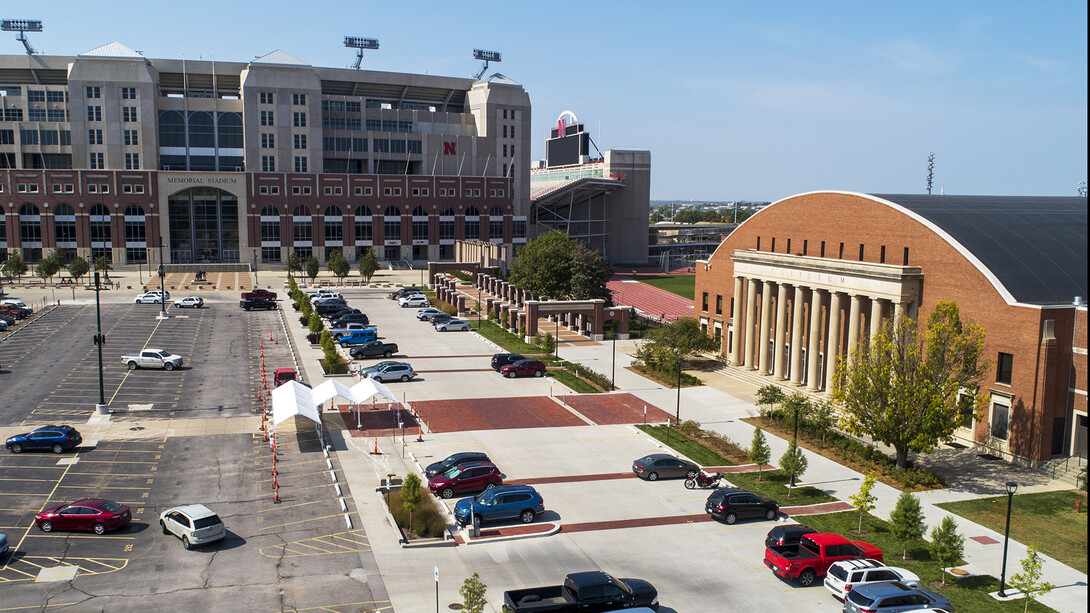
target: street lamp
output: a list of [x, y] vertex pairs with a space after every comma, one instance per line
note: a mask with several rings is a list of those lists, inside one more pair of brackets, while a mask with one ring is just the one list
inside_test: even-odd
[[558, 354], [559, 346], [559, 327], [560, 315], [558, 312], [555, 316], [556, 330], [554, 341], [554, 355], [557, 360], [559, 358]]
[[478, 277], [478, 299], [477, 303], [478, 323], [477, 327], [479, 332], [481, 328], [481, 282]]
[[617, 332], [615, 328], [613, 335], [612, 344], [612, 349], [613, 353], [612, 356], [611, 379], [611, 388], [616, 390], [615, 381], [616, 351]]
[[167, 318], [165, 310], [165, 304], [166, 296], [164, 286], [165, 271], [164, 267], [162, 238], [160, 236], [159, 241], [159, 260], [158, 275], [160, 279], [160, 285], [161, 313], [159, 317], [161, 319]]
[[[800, 407], [799, 403], [795, 401], [794, 406], [794, 426], [793, 441], [797, 444], [798, 418]], [[795, 476], [796, 475], [792, 474], [790, 480], [790, 487], [794, 488], [795, 484]]]
[[96, 271], [94, 274], [94, 287], [96, 298], [96, 319], [97, 331], [94, 339], [94, 343], [97, 347], [98, 353], [98, 364], [99, 394], [100, 392], [99, 402], [96, 406], [96, 412], [101, 415], [108, 414], [108, 408], [105, 402], [104, 393], [103, 367], [102, 348], [105, 342], [105, 338], [102, 334], [101, 321], [101, 313], [99, 296], [101, 291], [100, 280], [100, 274]]
[[1005, 576], [1009, 535], [1011, 513], [1013, 496], [1016, 492], [1018, 488], [1018, 484], [1012, 481], [1007, 481], [1005, 487], [1008, 497], [1008, 507], [1007, 511], [1002, 563], [1001, 574], [1001, 584], [998, 593], [998, 597], [1006, 597], [1005, 591]]
[[681, 384], [682, 358], [678, 356], [677, 361], [677, 368], [678, 372], [677, 385], [677, 393], [676, 416], [676, 421], [680, 424], [680, 406]]

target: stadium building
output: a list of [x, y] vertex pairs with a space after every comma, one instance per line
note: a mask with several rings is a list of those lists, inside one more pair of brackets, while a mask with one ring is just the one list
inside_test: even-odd
[[708, 331], [722, 338], [721, 350], [731, 367], [816, 392], [830, 389], [833, 364], [890, 319], [904, 315], [924, 322], [941, 299], [958, 303], [963, 320], [976, 319], [986, 330], [985, 356], [991, 367], [981, 384], [989, 396], [982, 414], [965, 413], [954, 442], [984, 449], [992, 455], [1032, 465], [1070, 456], [1087, 457], [1087, 204], [1086, 198], [895, 195], [876, 195], [842, 192], [817, 192], [788, 197], [760, 211], [729, 235], [710, 258], [697, 264], [695, 313]]
[[0, 259], [16, 249], [32, 264], [56, 246], [87, 258], [106, 257], [115, 264], [158, 263], [160, 247], [166, 263], [284, 263], [292, 251], [324, 261], [333, 249], [343, 249], [349, 261], [372, 247], [380, 260], [422, 262], [454, 259], [456, 241], [482, 241], [511, 247], [528, 240], [530, 100], [522, 86], [498, 73], [479, 79], [316, 67], [279, 50], [245, 63], [179, 59], [150, 59], [116, 42], [74, 56], [0, 55]]

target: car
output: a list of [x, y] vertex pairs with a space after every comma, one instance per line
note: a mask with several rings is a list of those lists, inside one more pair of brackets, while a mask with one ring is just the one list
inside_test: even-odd
[[455, 319], [451, 319], [450, 321], [434, 324], [434, 328], [439, 332], [454, 331], [467, 331], [471, 330], [471, 324], [467, 321]]
[[803, 524], [787, 524], [773, 527], [766, 535], [765, 546], [768, 547], [775, 545], [788, 545], [797, 544], [803, 535], [815, 533], [818, 531]]
[[544, 363], [539, 360], [533, 359], [523, 359], [501, 367], [500, 372], [504, 377], [513, 378], [520, 376], [544, 377], [546, 370]]
[[162, 349], [150, 348], [141, 350], [138, 354], [130, 354], [121, 356], [121, 361], [127, 366], [129, 370], [134, 370], [138, 368], [160, 368], [169, 371], [182, 367], [183, 363], [182, 356], [168, 352]]
[[391, 365], [380, 371], [370, 372], [366, 374], [367, 378], [382, 382], [397, 380], [406, 382], [414, 378], [416, 374], [408, 363], [399, 363]]
[[377, 330], [373, 326], [358, 330], [354, 330], [345, 334], [336, 342], [343, 348], [351, 346], [361, 345], [370, 341], [377, 339]]
[[274, 373], [274, 388], [278, 387], [288, 381], [292, 381], [297, 380], [297, 375], [294, 369], [289, 367], [284, 367], [282, 368], [277, 368]]
[[8, 303], [0, 305], [0, 314], [12, 320], [12, 321], [25, 319], [30, 316], [33, 312], [31, 308], [24, 305], [20, 302], [16, 304], [12, 303]]
[[340, 299], [324, 301], [313, 306], [314, 310], [320, 317], [326, 314], [332, 314], [346, 308], [346, 304]]
[[18, 319], [21, 319], [17, 314], [13, 314], [8, 311], [4, 311], [3, 309], [0, 309], [0, 321], [1, 321], [8, 326], [14, 325]]
[[239, 305], [241, 309], [248, 311], [260, 309], [269, 310], [276, 310], [278, 307], [276, 301], [265, 298], [252, 298], [240, 300]]
[[241, 299], [258, 298], [264, 298], [272, 300], [277, 300], [277, 293], [261, 288], [255, 288], [249, 292], [245, 292], [241, 294]]
[[338, 310], [331, 313], [327, 313], [321, 316], [330, 322], [334, 322], [340, 318], [350, 314], [363, 314], [359, 309], [345, 306]]
[[399, 305], [401, 308], [420, 307], [429, 307], [430, 303], [427, 297], [422, 294], [417, 294], [405, 297], [398, 300]]
[[434, 325], [439, 324], [446, 323], [452, 320], [453, 318], [452, 316], [446, 313], [440, 313], [430, 317], [428, 321]]
[[475, 462], [491, 462], [487, 454], [480, 452], [459, 452], [449, 456], [442, 460], [428, 465], [425, 470], [425, 476], [429, 478], [439, 474], [444, 473], [453, 467], [464, 463]]
[[9, 325], [9, 324], [6, 319], [0, 319], [0, 331], [4, 331], [8, 329]]
[[122, 528], [130, 522], [132, 518], [130, 507], [112, 501], [98, 498], [86, 498], [67, 504], [51, 507], [36, 514], [34, 522], [40, 531], [48, 533], [56, 529], [74, 531], [90, 531], [99, 535]]
[[424, 308], [418, 310], [416, 314], [416, 319], [423, 321], [428, 321], [433, 316], [442, 313], [440, 310], [430, 307]]
[[69, 425], [47, 425], [26, 433], [15, 435], [8, 438], [5, 443], [5, 447], [13, 453], [20, 453], [26, 450], [50, 450], [57, 454], [79, 446], [83, 440], [81, 434]]
[[526, 359], [526, 357], [520, 354], [508, 353], [501, 353], [497, 354], [494, 354], [491, 359], [491, 369], [498, 371], [502, 368], [502, 366]]
[[907, 570], [886, 565], [882, 562], [869, 559], [851, 559], [833, 563], [828, 569], [824, 583], [825, 587], [838, 599], [843, 600], [847, 593], [861, 585], [885, 581], [899, 581], [912, 588], [920, 588], [921, 584], [919, 577]]
[[170, 508], [160, 514], [159, 523], [164, 535], [172, 534], [180, 539], [184, 548], [188, 550], [194, 547], [224, 539], [226, 535], [226, 530], [222, 521], [216, 513], [201, 503]]
[[407, 288], [402, 288], [388, 295], [388, 298], [395, 300], [398, 300], [406, 296], [414, 294], [418, 294], [423, 295], [423, 291], [421, 289], [413, 287], [405, 287]]
[[352, 359], [360, 359], [377, 357], [381, 356], [385, 357], [389, 357], [398, 352], [398, 346], [393, 343], [386, 343], [379, 340], [372, 340], [355, 347], [350, 350], [350, 355]]
[[502, 484], [503, 477], [496, 466], [490, 462], [478, 462], [458, 465], [441, 474], [429, 478], [428, 483], [429, 491], [446, 499], [452, 498], [456, 493], [467, 492], [475, 492], [493, 488]]
[[639, 458], [633, 462], [632, 469], [638, 478], [654, 482], [660, 478], [694, 478], [700, 470], [699, 466], [687, 460], [683, 460], [668, 454], [656, 453]]
[[8, 552], [10, 548], [8, 538], [4, 533], [0, 533], [0, 556]]
[[134, 300], [134, 304], [162, 304], [164, 300], [162, 296], [157, 293], [147, 292], [137, 296]]
[[169, 291], [163, 290], [156, 290], [152, 289], [154, 290], [149, 290], [145, 293], [156, 295], [163, 296], [164, 299], [170, 299], [170, 295]]
[[353, 313], [338, 317], [330, 321], [330, 328], [339, 328], [344, 327], [349, 323], [361, 323], [365, 325], [370, 324], [367, 315], [360, 313]]
[[320, 289], [314, 291], [306, 292], [306, 294], [312, 301], [325, 298], [341, 298], [340, 294], [331, 290], [325, 289]]
[[189, 296], [174, 302], [174, 306], [177, 308], [202, 308], [204, 305], [204, 299], [198, 296]]
[[361, 376], [366, 377], [369, 373], [376, 372], [380, 372], [394, 365], [403, 365], [408, 366], [408, 363], [392, 360], [387, 360], [375, 364], [369, 367], [359, 369], [358, 372]]
[[898, 581], [890, 581], [866, 584], [854, 587], [847, 595], [844, 601], [843, 612], [848, 613], [899, 613], [915, 609], [936, 608], [952, 610], [952, 603], [947, 597], [932, 591], [921, 588], [914, 588]]
[[711, 517], [729, 524], [733, 524], [739, 519], [763, 518], [769, 520], [774, 520], [778, 516], [779, 510], [778, 504], [772, 500], [735, 487], [717, 488], [711, 493], [706, 501], [705, 510]]
[[374, 327], [367, 324], [351, 322], [341, 327], [333, 327], [329, 328], [330, 334], [335, 341], [339, 341], [343, 337], [349, 335], [355, 331], [369, 329]]
[[478, 529], [483, 522], [518, 519], [523, 523], [530, 523], [545, 510], [542, 497], [531, 485], [498, 485], [474, 497], [467, 498], [457, 501], [454, 510], [455, 521], [464, 526], [472, 522]]

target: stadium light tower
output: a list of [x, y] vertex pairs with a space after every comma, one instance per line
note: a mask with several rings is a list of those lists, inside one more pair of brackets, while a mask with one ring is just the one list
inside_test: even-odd
[[473, 49], [473, 58], [484, 61], [484, 65], [480, 71], [475, 75], [475, 79], [480, 79], [487, 70], [490, 61], [495, 62], [501, 62], [501, 53], [496, 51], [492, 51], [477, 49]]
[[11, 32], [18, 32], [17, 38], [24, 46], [28, 55], [32, 55], [36, 53], [26, 37], [26, 32], [42, 32], [43, 28], [42, 21], [38, 20], [10, 19], [5, 19], [0, 22], [0, 30]]
[[379, 43], [378, 39], [346, 36], [344, 40], [344, 46], [348, 48], [353, 48], [357, 49], [357, 56], [353, 68], [360, 69], [361, 64], [363, 57], [363, 49], [374, 50], [379, 49]]

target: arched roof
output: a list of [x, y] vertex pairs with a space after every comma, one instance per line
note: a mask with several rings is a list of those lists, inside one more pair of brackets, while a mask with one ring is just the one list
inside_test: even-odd
[[1071, 304], [1075, 296], [1087, 297], [1087, 199], [1075, 197], [966, 196], [899, 194], [874, 194], [873, 197], [899, 206], [934, 227], [940, 228], [947, 238], [970, 253], [986, 268], [986, 273], [998, 281], [1017, 302], [1032, 304]]

